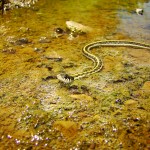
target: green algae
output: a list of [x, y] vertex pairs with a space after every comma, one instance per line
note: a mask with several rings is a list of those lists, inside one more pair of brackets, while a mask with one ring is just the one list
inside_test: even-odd
[[[150, 78], [149, 74], [150, 70], [149, 65], [149, 52], [141, 49], [135, 51], [130, 48], [126, 49], [122, 48], [106, 48], [93, 50], [93, 53], [101, 57], [104, 61], [104, 67], [102, 71], [98, 73], [83, 79], [75, 81], [72, 85], [64, 85], [59, 83], [57, 79], [52, 79], [46, 80], [48, 76], [55, 76], [60, 72], [75, 73], [87, 70], [92, 66], [91, 62], [83, 56], [81, 50], [84, 45], [95, 40], [114, 39], [130, 39], [135, 40], [139, 39], [138, 35], [133, 39], [117, 28], [120, 23], [118, 12], [128, 12], [128, 18], [135, 14], [129, 13], [142, 5], [146, 1], [122, 1], [118, 3], [114, 0], [110, 2], [102, 0], [100, 1], [93, 1], [89, 0], [85, 1], [51, 1], [45, 0], [37, 3], [37, 6], [27, 9], [23, 8], [9, 11], [1, 18], [0, 33], [1, 40], [0, 45], [0, 105], [1, 109], [0, 116], [0, 137], [1, 141], [0, 145], [1, 149], [83, 149], [149, 149], [149, 117], [150, 105], [149, 84]], [[68, 19], [79, 22], [89, 26], [95, 29], [93, 33], [77, 37], [73, 41], [68, 40], [68, 34], [58, 38], [52, 38], [51, 35], [56, 27], [66, 28], [65, 23]], [[21, 43], [19, 46], [16, 41], [22, 38], [28, 38], [29, 44]], [[41, 36], [50, 39], [50, 43], [40, 43]], [[49, 57], [62, 58], [62, 61], [56, 61], [47, 58]], [[146, 42], [149, 42], [148, 37], [145, 36]], [[11, 54], [11, 48], [16, 50]]]

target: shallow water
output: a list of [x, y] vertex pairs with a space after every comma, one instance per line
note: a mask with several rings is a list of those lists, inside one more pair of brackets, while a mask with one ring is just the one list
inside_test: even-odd
[[[0, 145], [1, 149], [50, 149], [54, 150], [67, 149], [71, 150], [90, 149], [148, 149], [150, 148], [149, 130], [150, 116], [148, 112], [150, 111], [150, 74], [149, 76], [150, 68], [150, 54], [148, 50], [128, 48], [105, 48], [93, 50], [93, 53], [102, 59], [104, 63], [104, 67], [100, 72], [74, 82], [69, 86], [62, 84], [56, 79], [56, 75], [61, 72], [66, 72], [71, 74], [89, 70], [93, 66], [92, 62], [84, 57], [81, 50], [84, 45], [97, 40], [130, 40], [150, 44], [150, 1], [142, 0], [131, 0], [125, 1], [113, 0], [109, 1], [103, 0], [96, 0], [78, 1], [66, 0], [61, 1], [55, 0], [42, 0], [30, 8], [23, 8], [10, 10], [0, 17], [0, 92]], [[66, 26], [65, 21], [71, 20], [93, 28], [93, 32], [83, 35], [79, 35], [71, 40], [67, 34], [57, 38], [53, 37], [54, 29], [59, 27], [66, 31]], [[135, 13], [136, 8], [143, 8], [144, 12], [142, 16]]]

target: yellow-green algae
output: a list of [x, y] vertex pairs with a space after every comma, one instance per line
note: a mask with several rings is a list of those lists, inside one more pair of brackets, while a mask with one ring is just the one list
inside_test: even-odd
[[[72, 85], [68, 86], [61, 84], [55, 79], [46, 81], [46, 77], [56, 75], [63, 70], [69, 73], [74, 73], [89, 69], [93, 64], [81, 55], [81, 48], [86, 44], [95, 40], [118, 39], [139, 40], [139, 35], [130, 36], [126, 34], [118, 26], [122, 23], [118, 15], [121, 11], [121, 17], [124, 17], [124, 12], [128, 13], [129, 19], [133, 14], [137, 17], [142, 17], [131, 13], [135, 9], [146, 5], [145, 0], [115, 1], [117, 0], [107, 1], [104, 0], [98, 1], [89, 0], [85, 1], [73, 1], [41, 0], [33, 8], [24, 9], [24, 8], [10, 11], [0, 18], [0, 38], [0, 105], [1, 109], [0, 114], [0, 145], [1, 149], [46, 149], [50, 150], [67, 149], [97, 149], [124, 149], [150, 149], [149, 129], [150, 117], [150, 83], [149, 52], [141, 49], [140, 50], [129, 48], [106, 48], [93, 50], [93, 53], [101, 57], [104, 61], [104, 67], [101, 72], [80, 80], [74, 82]], [[70, 20], [79, 22], [89, 26], [95, 29], [94, 33], [84, 36], [80, 36], [69, 42], [67, 34], [59, 38], [51, 38], [54, 28], [61, 27], [65, 29], [65, 21]], [[27, 38], [30, 43], [18, 45], [16, 41], [22, 38]], [[47, 56], [61, 57], [63, 62], [47, 59]], [[50, 43], [40, 43], [39, 40], [42, 36], [50, 39]], [[143, 36], [146, 35], [142, 41], [149, 43], [149, 37], [143, 32]]]

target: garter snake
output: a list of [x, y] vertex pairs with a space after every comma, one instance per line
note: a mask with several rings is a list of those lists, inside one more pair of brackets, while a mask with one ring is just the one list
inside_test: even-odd
[[85, 45], [82, 50], [83, 54], [89, 59], [93, 61], [95, 65], [94, 66], [92, 70], [91, 68], [91, 70], [76, 74], [72, 75], [70, 75], [62, 73], [57, 75], [57, 78], [62, 82], [67, 83], [71, 83], [75, 80], [79, 79], [92, 74], [97, 72], [101, 70], [103, 66], [103, 62], [102, 59], [101, 59], [94, 55], [90, 53], [90, 50], [94, 48], [107, 47], [128, 47], [139, 48], [146, 49], [150, 50], [150, 45], [142, 43], [140, 43], [132, 41], [115, 40], [109, 40], [105, 41], [98, 41]]

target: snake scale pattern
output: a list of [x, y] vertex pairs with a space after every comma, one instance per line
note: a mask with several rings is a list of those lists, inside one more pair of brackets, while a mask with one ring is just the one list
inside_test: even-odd
[[73, 81], [95, 73], [100, 71], [101, 70], [103, 66], [103, 60], [89, 52], [94, 48], [109, 47], [128, 47], [137, 48], [146, 49], [150, 50], [150, 45], [142, 43], [140, 43], [132, 41], [115, 40], [108, 40], [106, 41], [99, 41], [93, 42], [84, 46], [82, 50], [82, 51], [84, 55], [84, 56], [93, 61], [95, 65], [94, 66], [92, 70], [91, 68], [91, 70], [80, 73], [74, 74], [75, 75], [70, 75], [63, 73], [57, 75], [58, 80], [59, 80], [64, 83], [68, 84], [73, 82]]

